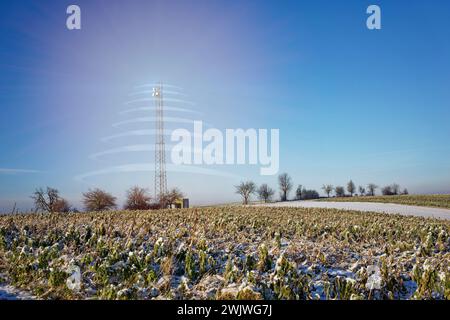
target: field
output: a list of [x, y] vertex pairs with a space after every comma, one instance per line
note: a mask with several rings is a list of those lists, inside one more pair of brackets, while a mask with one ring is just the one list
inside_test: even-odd
[[319, 200], [321, 201], [351, 202], [369, 202], [390, 203], [407, 205], [422, 206], [429, 207], [446, 208], [450, 209], [450, 195], [399, 195], [395, 196], [373, 196], [355, 197], [333, 198], [327, 198]]
[[338, 299], [450, 299], [450, 222], [413, 217], [322, 209], [245, 207], [219, 207], [211, 208], [138, 212], [114, 212], [71, 214], [0, 216], [0, 281], [26, 291], [41, 299]]

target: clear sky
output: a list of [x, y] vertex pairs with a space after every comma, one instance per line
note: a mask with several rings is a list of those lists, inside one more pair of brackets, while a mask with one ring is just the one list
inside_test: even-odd
[[[446, 1], [316, 1], [185, 1], [83, 1], [0, 1], [0, 211], [8, 211], [16, 201], [20, 209], [29, 209], [33, 203], [29, 197], [35, 188], [48, 185], [55, 187], [74, 205], [80, 207], [81, 192], [94, 187], [104, 188], [122, 200], [126, 189], [136, 184], [153, 190], [153, 172], [146, 170], [118, 170], [117, 166], [152, 163], [155, 155], [145, 147], [153, 143], [154, 136], [132, 136], [104, 139], [123, 132], [151, 129], [151, 122], [113, 126], [119, 122], [145, 115], [124, 113], [138, 86], [160, 80], [179, 87], [184, 104], [173, 101], [172, 107], [188, 108], [199, 113], [175, 112], [169, 116], [201, 120], [216, 128], [275, 128], [280, 130], [280, 172], [289, 172], [295, 183], [319, 190], [322, 184], [344, 185], [351, 178], [359, 186], [372, 182], [381, 185], [397, 182], [414, 193], [450, 193], [450, 3]], [[277, 176], [261, 177], [257, 166], [229, 166], [221, 169], [236, 176], [168, 172], [169, 186], [179, 186], [195, 205], [238, 200], [232, 187], [242, 179], [251, 179], [258, 183], [266, 182], [276, 188]], [[82, 30], [69, 31], [66, 27], [66, 7], [71, 4], [80, 5], [82, 13]], [[376, 3], [382, 8], [382, 29], [374, 31], [366, 29], [366, 7]], [[132, 146], [133, 152], [116, 152], [125, 146]]]

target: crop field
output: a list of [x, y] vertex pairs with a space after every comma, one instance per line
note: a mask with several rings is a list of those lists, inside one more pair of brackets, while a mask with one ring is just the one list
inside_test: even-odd
[[212, 208], [134, 212], [129, 211], [94, 213], [11, 215], [0, 217], [0, 281], [21, 289], [40, 299], [450, 299], [450, 222], [423, 218], [325, 209], [246, 207], [218, 207]]
[[336, 198], [338, 197], [320, 199], [320, 201], [353, 202], [367, 202], [390, 203], [408, 205], [443, 208], [447, 208], [450, 209], [450, 195], [397, 195], [395, 196], [378, 196], [350, 197]]

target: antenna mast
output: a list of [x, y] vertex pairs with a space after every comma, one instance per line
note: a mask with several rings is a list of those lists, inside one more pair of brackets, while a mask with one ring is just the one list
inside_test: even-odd
[[158, 85], [153, 88], [153, 94], [155, 105], [156, 112], [155, 123], [156, 130], [155, 149], [155, 195], [160, 203], [163, 206], [163, 199], [167, 192], [167, 179], [166, 172], [165, 149], [164, 133], [163, 94], [163, 86], [161, 81]]

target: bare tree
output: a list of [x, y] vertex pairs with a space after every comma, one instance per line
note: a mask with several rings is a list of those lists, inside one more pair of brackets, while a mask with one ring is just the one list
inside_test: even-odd
[[56, 210], [61, 203], [60, 201], [62, 201], [59, 196], [59, 192], [56, 188], [47, 187], [45, 191], [43, 188], [36, 189], [34, 193], [31, 197], [34, 201], [36, 210], [39, 211], [50, 212], [48, 213], [59, 212]]
[[377, 185], [373, 183], [369, 183], [367, 186], [368, 191], [368, 195], [371, 196], [375, 196], [375, 191], [378, 187]]
[[85, 207], [86, 211], [101, 211], [110, 210], [116, 208], [116, 198], [110, 194], [102, 190], [97, 188], [98, 189], [90, 190], [83, 194], [83, 203]]
[[53, 212], [63, 213], [67, 213], [73, 210], [67, 200], [63, 199], [64, 198], [60, 198], [54, 203], [53, 208]]
[[359, 186], [359, 192], [361, 196], [364, 196], [366, 194], [366, 190], [363, 186]]
[[408, 195], [409, 194], [408, 189], [405, 188], [402, 193], [404, 195]]
[[303, 191], [303, 187], [302, 185], [298, 185], [297, 189], [296, 190], [296, 198], [297, 200], [301, 200], [302, 199]]
[[170, 207], [175, 204], [177, 200], [181, 199], [185, 196], [184, 195], [178, 188], [173, 188], [169, 191], [168, 191], [166, 195], [164, 196], [162, 201], [164, 205], [164, 207]]
[[127, 196], [126, 203], [124, 207], [124, 209], [129, 210], [146, 210], [150, 209], [151, 205], [150, 200], [151, 202], [151, 198], [146, 189], [137, 186], [130, 188], [127, 192]]
[[340, 186], [336, 186], [338, 187], [335, 187], [335, 193], [337, 197], [344, 197], [345, 195], [345, 191], [344, 187]]
[[400, 193], [400, 187], [397, 183], [393, 183], [391, 186], [392, 191], [393, 195], [399, 195]]
[[281, 192], [281, 201], [287, 201], [288, 199], [288, 195], [292, 188], [292, 186], [293, 186], [291, 177], [286, 173], [282, 173], [284, 174], [279, 175], [278, 179], [279, 181], [279, 185]]
[[386, 186], [382, 188], [382, 194], [386, 196], [392, 195], [396, 195], [400, 194], [400, 187], [399, 185], [394, 183], [394, 184]]
[[16, 213], [16, 209], [17, 203], [15, 202], [10, 214], [15, 214]]
[[274, 196], [275, 191], [266, 184], [262, 184], [258, 189], [257, 191], [259, 199], [265, 202], [266, 203], [272, 200], [273, 194]]
[[386, 186], [381, 189], [382, 195], [387, 196], [389, 196], [394, 195], [394, 194], [392, 190], [392, 186], [391, 185], [387, 185], [389, 186]]
[[347, 190], [350, 194], [352, 198], [353, 196], [354, 192], [355, 194], [356, 188], [356, 187], [353, 181], [351, 180], [350, 180], [347, 185]]
[[302, 200], [318, 199], [320, 197], [318, 192], [315, 190], [309, 190], [303, 189], [302, 194]]
[[323, 185], [322, 190], [326, 193], [328, 198], [329, 198], [331, 193], [333, 190], [333, 186], [331, 185]]
[[243, 200], [243, 204], [246, 205], [248, 204], [250, 199], [252, 193], [253, 194], [255, 192], [256, 188], [255, 184], [251, 181], [246, 181], [248, 182], [241, 182], [240, 185], [236, 186], [235, 186], [237, 195], [238, 194], [241, 195], [241, 196]]

